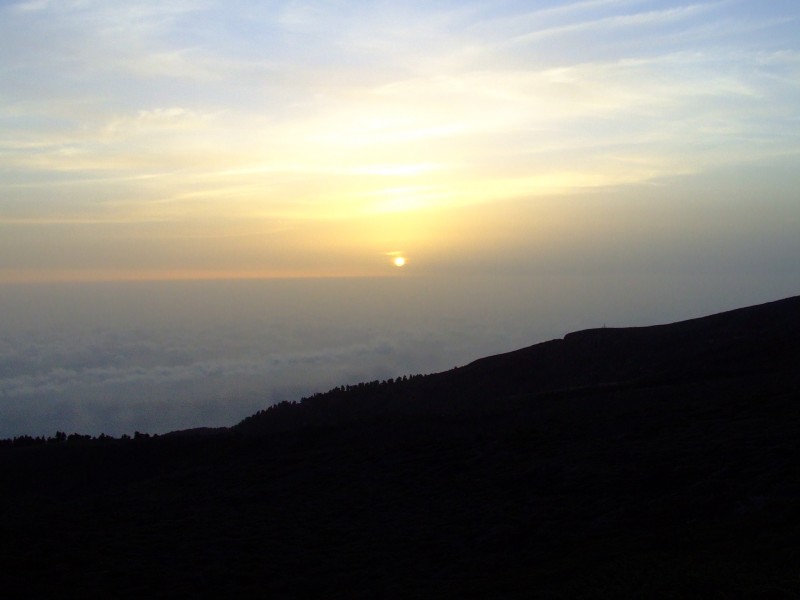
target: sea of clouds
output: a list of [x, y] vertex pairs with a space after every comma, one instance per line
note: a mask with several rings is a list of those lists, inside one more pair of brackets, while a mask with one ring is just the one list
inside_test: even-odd
[[410, 292], [408, 282], [381, 280], [324, 280], [320, 281], [137, 283], [73, 284], [2, 287], [0, 296], [6, 316], [0, 332], [0, 438], [18, 435], [52, 435], [56, 430], [115, 435], [137, 431], [156, 433], [193, 427], [231, 425], [252, 413], [280, 400], [293, 400], [343, 384], [446, 369], [486, 354], [511, 349], [510, 344], [524, 345], [528, 338], [519, 327], [514, 340], [495, 328], [498, 321], [485, 311], [478, 316], [431, 284]]
[[445, 370], [487, 355], [508, 351], [588, 327], [638, 325], [673, 321], [779, 297], [764, 289], [760, 297], [731, 294], [720, 300], [721, 285], [695, 279], [693, 285], [660, 287], [652, 281], [635, 286], [611, 279], [591, 281], [584, 278], [549, 280], [533, 277], [504, 277], [491, 280], [470, 278], [445, 280], [404, 278], [336, 280], [79, 284], [0, 286], [3, 318], [0, 333], [0, 439], [24, 434], [51, 435], [56, 431], [117, 435], [138, 431], [156, 433], [202, 426], [227, 426], [278, 401], [293, 400], [343, 384]]

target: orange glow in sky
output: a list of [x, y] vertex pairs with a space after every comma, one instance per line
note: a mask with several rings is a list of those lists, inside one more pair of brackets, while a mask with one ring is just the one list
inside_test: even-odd
[[[496, 265], [516, 265], [520, 255], [547, 256], [586, 244], [582, 222], [598, 201], [628, 199], [617, 225], [633, 235], [661, 224], [645, 221], [652, 204], [677, 198], [660, 191], [693, 178], [697, 202], [666, 211], [689, 211], [724, 198], [731, 173], [763, 172], [759, 202], [784, 211], [783, 198], [798, 177], [783, 166], [800, 152], [797, 75], [800, 45], [794, 28], [800, 9], [790, 3], [552, 1], [532, 4], [449, 1], [434, 3], [241, 3], [234, 8], [217, 0], [200, 3], [66, 3], [21, 0], [0, 5], [0, 123], [0, 279], [139, 278], [139, 274], [241, 274], [371, 275], [381, 270], [378, 258], [386, 247], [414, 247], [415, 268], [470, 255], [492, 256]], [[703, 222], [686, 212], [676, 223], [701, 223], [713, 231], [722, 226], [717, 218]], [[726, 199], [735, 213], [751, 200], [735, 192]]]

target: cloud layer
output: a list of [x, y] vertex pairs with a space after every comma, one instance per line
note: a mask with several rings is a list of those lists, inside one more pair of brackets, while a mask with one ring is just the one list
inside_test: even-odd
[[794, 285], [780, 272], [742, 281], [735, 273], [674, 277], [561, 275], [426, 278], [414, 284], [408, 279], [376, 279], [159, 283], [28, 286], [0, 286], [0, 299], [6, 314], [15, 316], [0, 327], [0, 438], [24, 434], [51, 435], [57, 430], [116, 435], [138, 431], [157, 433], [192, 427], [229, 425], [280, 400], [293, 400], [340, 385], [443, 370], [492, 354], [507, 351], [589, 327], [651, 324], [691, 317], [790, 295]]

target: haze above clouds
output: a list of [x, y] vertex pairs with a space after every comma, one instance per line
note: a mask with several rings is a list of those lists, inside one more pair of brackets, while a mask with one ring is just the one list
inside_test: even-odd
[[449, 368], [488, 353], [512, 349], [584, 327], [665, 322], [797, 294], [800, 289], [800, 220], [798, 156], [800, 149], [800, 8], [793, 2], [618, 0], [523, 2], [120, 2], [35, 0], [0, 3], [0, 405], [2, 436], [62, 429], [114, 433], [230, 423], [268, 404], [344, 383]]

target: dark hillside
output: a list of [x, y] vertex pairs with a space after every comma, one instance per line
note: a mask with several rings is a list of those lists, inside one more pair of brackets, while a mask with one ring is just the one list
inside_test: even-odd
[[510, 598], [789, 598], [800, 597], [800, 375], [800, 297], [791, 299], [665, 326], [585, 331], [438, 374], [346, 387], [262, 412], [228, 430], [100, 443], [88, 442], [0, 449], [2, 570], [4, 589], [22, 589], [16, 596], [174, 596]]
[[283, 405], [247, 419], [236, 428], [245, 432], [262, 432], [280, 428], [332, 423], [378, 415], [403, 414], [467, 414], [503, 409], [510, 401], [516, 405], [522, 396], [601, 393], [618, 389], [649, 388], [680, 382], [706, 380], [772, 373], [790, 377], [800, 359], [800, 297], [796, 297], [669, 325], [616, 329], [608, 328], [585, 330], [519, 350], [478, 360], [464, 367], [437, 374], [413, 377], [407, 381], [373, 382], [316, 395], [299, 405]]

